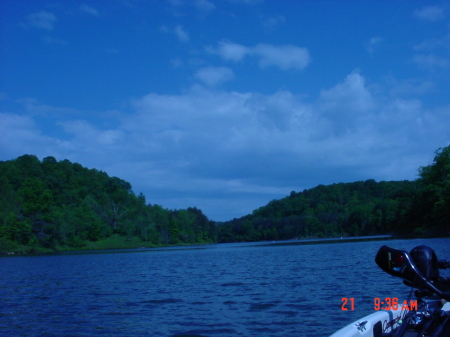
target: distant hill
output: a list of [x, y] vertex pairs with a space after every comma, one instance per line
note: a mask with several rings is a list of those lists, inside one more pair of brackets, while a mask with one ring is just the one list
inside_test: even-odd
[[419, 168], [419, 178], [414, 181], [385, 181], [377, 182], [373, 180], [319, 186], [299, 192], [293, 192], [288, 196], [279, 200], [274, 200], [243, 217], [220, 223], [213, 223], [196, 207], [179, 210], [169, 210], [157, 205], [147, 204], [143, 194], [135, 195], [129, 182], [95, 169], [89, 169], [67, 160], [58, 161], [53, 157], [47, 157], [40, 161], [35, 155], [24, 155], [14, 160], [0, 162], [0, 252], [42, 252], [60, 250], [150, 247], [164, 245], [272, 240], [389, 234], [416, 236], [421, 235], [450, 235], [450, 146], [436, 150], [434, 161], [431, 165]]
[[220, 227], [219, 236], [223, 242], [244, 241], [277, 240], [299, 238], [322, 237], [353, 236], [370, 235], [391, 233], [397, 230], [397, 225], [404, 209], [408, 208], [414, 197], [415, 183], [410, 181], [375, 182], [373, 179], [359, 182], [335, 184], [327, 186], [322, 185], [300, 192], [291, 192], [290, 196], [278, 200], [274, 200], [249, 215], [223, 223]]
[[412, 181], [380, 181], [369, 180], [350, 183], [340, 183], [327, 186], [320, 185], [302, 192], [291, 192], [290, 196], [279, 200], [275, 200], [243, 217], [222, 223], [218, 228], [218, 237], [220, 242], [278, 240], [299, 238], [353, 236], [381, 234], [414, 235], [450, 235], [450, 146], [442, 149], [438, 149], [432, 165], [419, 168], [419, 179]]
[[214, 224], [197, 208], [189, 208], [185, 210], [167, 210], [158, 205], [147, 204], [145, 198], [142, 194], [135, 196], [130, 183], [116, 177], [109, 177], [105, 172], [86, 168], [77, 163], [72, 163], [68, 160], [56, 161], [55, 157], [47, 157], [40, 161], [35, 155], [24, 155], [14, 160], [0, 162], [0, 251], [37, 251], [92, 248], [124, 248], [129, 247], [212, 242], [216, 241]]

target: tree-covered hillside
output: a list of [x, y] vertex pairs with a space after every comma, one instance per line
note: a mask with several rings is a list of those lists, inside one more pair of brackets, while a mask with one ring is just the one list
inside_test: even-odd
[[419, 174], [420, 178], [417, 181], [419, 187], [414, 195], [413, 201], [402, 219], [401, 227], [402, 231], [406, 233], [415, 231], [424, 232], [430, 232], [437, 235], [444, 234], [450, 234], [450, 145], [446, 147], [438, 149], [435, 153], [434, 161], [431, 165], [419, 168]]
[[293, 192], [283, 199], [275, 200], [243, 217], [222, 223], [211, 222], [197, 207], [184, 210], [169, 210], [157, 205], [147, 204], [144, 195], [135, 195], [129, 183], [116, 177], [109, 177], [105, 172], [87, 168], [67, 160], [57, 161], [52, 157], [46, 157], [41, 161], [34, 155], [24, 155], [14, 160], [0, 162], [0, 252], [19, 251], [40, 251], [44, 250], [117, 248], [196, 243], [277, 240], [299, 238], [353, 236], [380, 234], [421, 235], [450, 235], [450, 146], [436, 150], [434, 161], [431, 165], [419, 168], [419, 178], [414, 181], [402, 181], [378, 182], [370, 180], [321, 186], [299, 192]]
[[450, 235], [450, 146], [437, 150], [433, 164], [419, 168], [419, 178], [414, 181], [402, 181], [378, 182], [371, 180], [349, 183], [340, 183], [327, 186], [322, 185], [297, 193], [292, 191], [289, 197], [273, 201], [249, 215], [223, 223], [218, 228], [218, 237], [220, 242], [250, 241], [319, 237], [353, 236], [383, 234], [414, 235]]
[[[23, 250], [61, 249], [91, 247], [103, 247], [108, 248], [140, 245], [145, 246], [171, 244], [215, 242], [215, 226], [198, 208], [189, 208], [185, 210], [167, 210], [158, 205], [147, 204], [144, 195], [134, 195], [130, 183], [116, 177], [109, 177], [105, 172], [85, 168], [79, 164], [67, 160], [59, 161], [52, 157], [47, 157], [40, 161], [35, 155], [24, 155], [14, 160], [0, 162], [0, 251]], [[103, 242], [96, 246], [93, 242]]]
[[377, 182], [370, 180], [352, 183], [340, 183], [327, 186], [320, 185], [314, 188], [297, 193], [292, 191], [289, 197], [278, 200], [274, 200], [265, 206], [256, 210], [250, 215], [224, 223], [220, 228], [219, 237], [223, 242], [242, 241], [274, 240], [298, 238], [370, 235], [391, 233], [397, 229], [396, 225], [402, 215], [402, 210], [408, 207], [414, 194], [415, 183], [408, 181]]

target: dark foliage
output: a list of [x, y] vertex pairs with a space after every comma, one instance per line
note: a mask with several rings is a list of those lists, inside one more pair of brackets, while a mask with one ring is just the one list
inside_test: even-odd
[[105, 172], [85, 168], [78, 164], [65, 160], [58, 162], [54, 157], [45, 157], [42, 162], [34, 155], [24, 155], [14, 160], [0, 162], [0, 251], [8, 251], [20, 245], [32, 250], [41, 248], [56, 249], [63, 247], [81, 248], [88, 243], [107, 238], [114, 234], [129, 240], [136, 237], [143, 243], [151, 245], [213, 242], [216, 240], [214, 226], [201, 211], [195, 208], [184, 210], [167, 210], [158, 205], [147, 204], [144, 195], [134, 195], [130, 183], [116, 177], [109, 177]]
[[414, 181], [380, 181], [369, 180], [350, 183], [340, 183], [327, 186], [322, 185], [300, 192], [293, 192], [283, 199], [275, 200], [243, 217], [222, 223], [213, 223], [196, 207], [179, 210], [169, 210], [157, 205], [147, 204], [143, 194], [135, 195], [129, 183], [116, 177], [110, 177], [104, 172], [93, 169], [88, 169], [67, 160], [59, 161], [52, 157], [45, 158], [41, 161], [33, 155], [24, 155], [14, 160], [0, 162], [0, 252], [19, 250], [64, 249], [84, 248], [88, 243], [117, 237], [147, 245], [163, 245], [218, 242], [231, 242], [371, 235], [381, 234], [420, 235], [450, 235], [450, 146], [437, 150], [433, 164], [419, 168], [419, 178]]
[[265, 206], [256, 210], [250, 215], [223, 223], [219, 228], [219, 237], [222, 242], [241, 241], [278, 240], [298, 238], [350, 236], [383, 234], [395, 232], [400, 215], [398, 210], [410, 204], [414, 194], [415, 183], [407, 181], [377, 182], [370, 180], [352, 183], [342, 183], [325, 186], [321, 185], [301, 192], [291, 192], [290, 196], [279, 200], [274, 200]]
[[418, 169], [420, 178], [415, 181], [380, 181], [369, 180], [351, 183], [342, 183], [325, 186], [321, 185], [302, 192], [291, 192], [290, 196], [279, 200], [274, 200], [249, 215], [223, 223], [218, 228], [218, 237], [220, 242], [275, 240], [299, 238], [310, 238], [391, 234], [414, 236], [423, 235], [450, 235], [450, 146], [443, 149], [437, 149], [433, 164]]
[[419, 168], [419, 174], [420, 178], [416, 181], [419, 187], [411, 203], [411, 206], [406, 211], [401, 228], [404, 233], [412, 232], [421, 233], [430, 233], [434, 235], [438, 235], [450, 232], [450, 145], [445, 148], [439, 148], [435, 153], [434, 161], [431, 165]]

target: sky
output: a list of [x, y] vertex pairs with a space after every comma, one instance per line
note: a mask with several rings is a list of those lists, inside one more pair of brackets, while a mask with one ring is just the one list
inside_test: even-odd
[[305, 0], [299, 1], [257, 0], [21, 0], [0, 0], [0, 161], [11, 160], [25, 154], [34, 154], [40, 159], [50, 156], [100, 170], [130, 182], [136, 194], [143, 193], [147, 202], [171, 209], [198, 207], [211, 220], [224, 221], [243, 216], [275, 199], [319, 185], [374, 179], [380, 181], [417, 179], [419, 166], [431, 165], [436, 150], [450, 145], [450, 1]]

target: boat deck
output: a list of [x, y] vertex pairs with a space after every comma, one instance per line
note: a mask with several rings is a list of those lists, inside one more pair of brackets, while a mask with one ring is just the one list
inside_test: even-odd
[[[450, 335], [450, 321], [448, 321], [443, 330], [437, 335], [435, 335], [437, 327], [433, 327], [433, 326], [427, 331], [425, 335], [423, 335], [424, 337], [428, 336], [439, 337], [449, 337]], [[419, 332], [414, 330], [410, 331], [406, 331], [404, 335], [401, 337], [417, 337]]]

